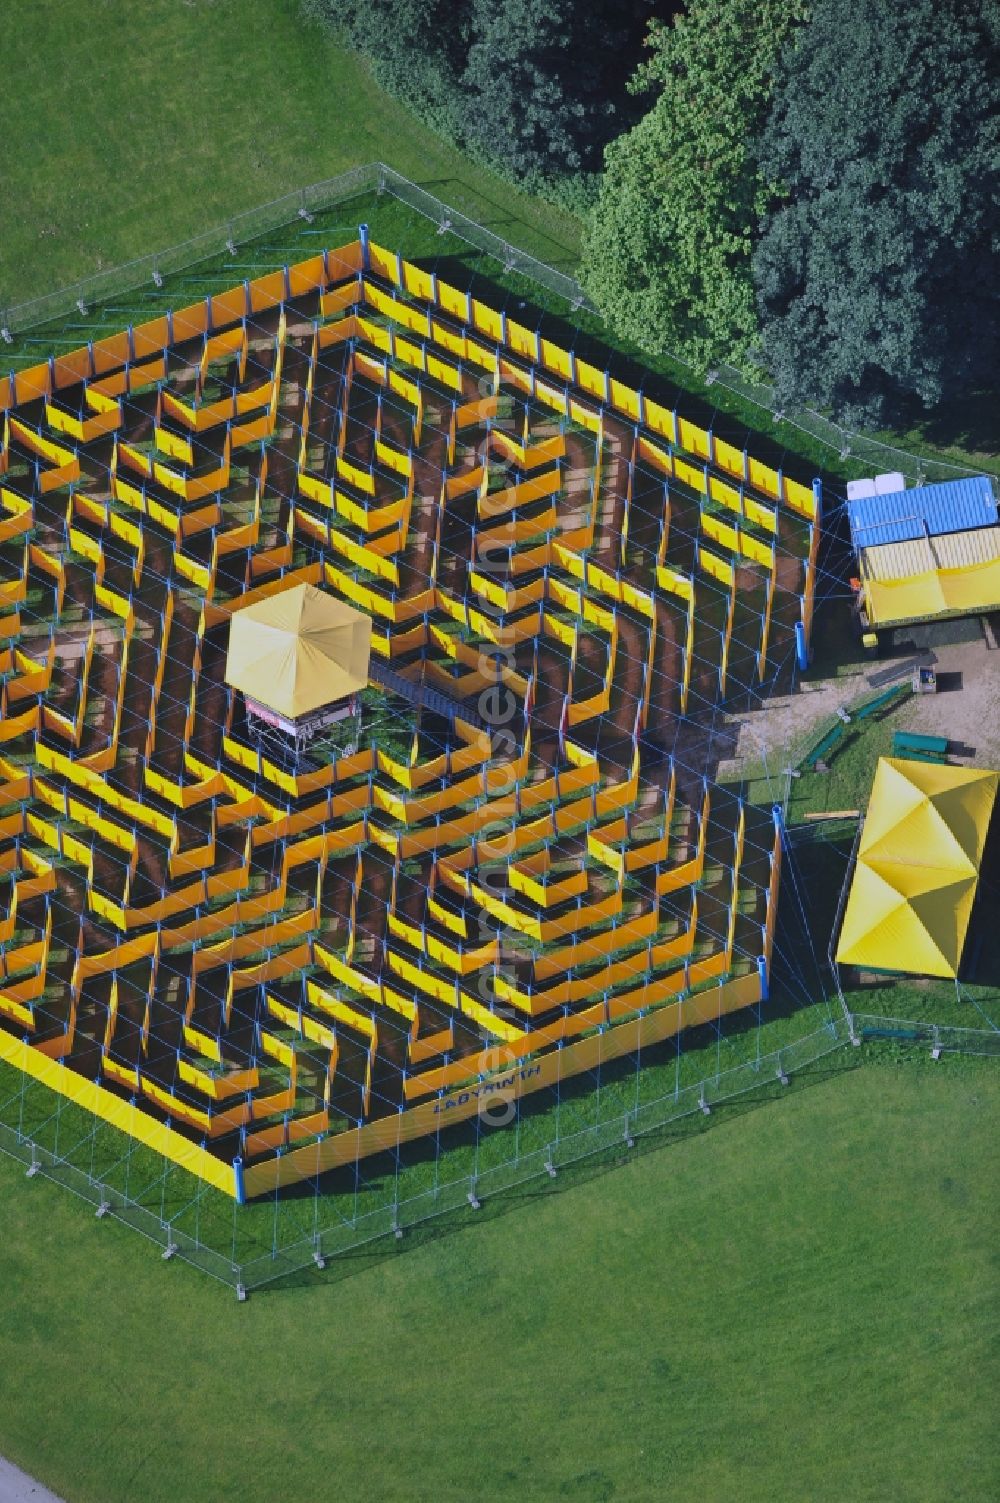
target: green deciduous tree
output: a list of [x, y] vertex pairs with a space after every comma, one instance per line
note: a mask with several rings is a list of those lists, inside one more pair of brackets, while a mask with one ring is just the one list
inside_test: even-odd
[[582, 280], [599, 308], [617, 330], [651, 352], [675, 351], [703, 369], [723, 359], [745, 364], [758, 329], [751, 269], [752, 235], [773, 194], [756, 161], [754, 143], [769, 108], [776, 59], [783, 41], [804, 13], [803, 0], [690, 0], [686, 14], [651, 31], [651, 55], [634, 80], [635, 90], [657, 90], [655, 101], [640, 123], [608, 147], [600, 195], [585, 237]]
[[476, 156], [527, 182], [553, 181], [597, 170], [607, 141], [636, 118], [636, 107], [624, 84], [640, 56], [645, 29], [651, 14], [668, 12], [675, 0], [570, 0], [303, 0], [304, 14], [329, 24], [370, 59], [376, 79], [430, 124]]
[[654, 7], [646, 0], [503, 0], [473, 0], [470, 46], [463, 84], [470, 107], [463, 131], [467, 142], [519, 174], [551, 177], [600, 168], [602, 152], [609, 139], [633, 119], [636, 111], [622, 85], [639, 57], [643, 32]]
[[829, 405], [848, 424], [870, 424], [892, 418], [908, 395], [933, 404], [944, 394], [994, 376], [1000, 325], [1000, 286], [996, 257], [1000, 247], [1000, 2], [991, 0], [815, 0], [812, 19], [786, 51], [761, 149], [763, 168], [783, 183], [788, 201], [770, 217], [754, 255], [754, 273], [759, 292], [763, 356], [783, 400]]

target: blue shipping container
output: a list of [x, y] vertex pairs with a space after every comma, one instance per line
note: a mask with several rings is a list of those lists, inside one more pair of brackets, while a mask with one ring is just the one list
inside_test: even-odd
[[998, 507], [988, 476], [978, 476], [861, 498], [847, 504], [853, 545], [858, 549], [995, 525], [998, 521]]

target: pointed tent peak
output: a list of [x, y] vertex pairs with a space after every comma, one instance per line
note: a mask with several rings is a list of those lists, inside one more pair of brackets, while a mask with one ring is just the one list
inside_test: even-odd
[[872, 935], [878, 933], [906, 903], [906, 899], [885, 875], [859, 861], [853, 878], [849, 901], [843, 919], [836, 958], [843, 963], [864, 964], [871, 946]]
[[[927, 893], [915, 900], [909, 900], [879, 873], [860, 862], [856, 870], [836, 955], [838, 962], [887, 970], [905, 970], [913, 973], [946, 977], [954, 975], [957, 967], [956, 950], [958, 918], [937, 912], [934, 892]], [[899, 956], [906, 956], [905, 967], [900, 965]]]
[[942, 976], [957, 975], [974, 898], [980, 861], [1000, 778], [995, 772], [883, 758], [878, 766], [836, 954], [837, 961], [883, 970]]
[[370, 617], [312, 585], [300, 584], [253, 602], [232, 614], [225, 681], [281, 716], [292, 720], [345, 699], [367, 686], [371, 631]]
[[877, 821], [875, 831], [866, 831], [858, 856], [869, 864], [900, 863], [905, 869], [970, 875], [976, 872], [976, 863], [967, 853], [944, 816], [931, 800], [922, 796], [914, 807], [910, 808], [893, 822]]
[[920, 789], [933, 805], [970, 862], [978, 866], [981, 860], [991, 813], [1000, 786], [1000, 772], [983, 769], [909, 762], [902, 764], [912, 785]]
[[981, 863], [993, 807], [997, 797], [1000, 773], [992, 772], [943, 791], [933, 797], [934, 805], [951, 830], [955, 839], [977, 870]]
[[957, 877], [933, 890], [926, 891], [909, 900], [912, 910], [941, 955], [944, 964], [943, 969], [927, 973], [945, 976], [956, 976], [958, 970], [977, 886], [977, 876], [973, 875]]
[[307, 584], [301, 587], [299, 610], [300, 631], [311, 633], [328, 629], [332, 625], [350, 623], [359, 619], [370, 620], [367, 616], [340, 599], [315, 586]]
[[878, 762], [864, 825], [859, 853], [863, 854], [870, 848], [886, 840], [896, 828], [926, 802], [926, 795], [907, 775], [907, 767], [917, 764], [908, 764], [898, 759], [882, 757]]
[[954, 872], [944, 868], [915, 862], [910, 859], [894, 859], [869, 853], [859, 859], [869, 871], [875, 874], [904, 901], [912, 902], [929, 892], [939, 891], [944, 883], [955, 881], [967, 881], [975, 874], [970, 871]]
[[998, 773], [980, 769], [926, 763], [897, 758], [879, 759], [859, 851], [861, 856], [888, 862], [897, 859], [964, 873], [978, 869], [1000, 777]]

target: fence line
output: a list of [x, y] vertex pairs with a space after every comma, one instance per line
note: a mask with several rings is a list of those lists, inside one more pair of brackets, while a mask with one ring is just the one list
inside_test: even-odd
[[97, 1178], [36, 1142], [8, 1124], [0, 1122], [0, 1152], [26, 1165], [26, 1177], [33, 1178], [37, 1173], [67, 1189], [92, 1206], [98, 1216], [109, 1215], [136, 1231], [161, 1248], [164, 1260], [176, 1256], [230, 1287], [236, 1285], [235, 1266], [213, 1249], [175, 1227], [138, 1202], [127, 1198], [118, 1191], [111, 1191]]
[[940, 1025], [930, 1021], [914, 1021], [864, 1013], [851, 1013], [850, 1018], [856, 1041], [894, 1041], [909, 1044], [923, 1043], [931, 1045], [933, 1053], [958, 1052], [1000, 1058], [1000, 1030], [974, 1029], [949, 1025]]
[[[555, 1138], [547, 1145], [475, 1175], [461, 1177], [313, 1235], [244, 1264], [231, 1259], [14, 1128], [0, 1122], [0, 1151], [24, 1163], [30, 1176], [40, 1173], [91, 1203], [98, 1215], [111, 1215], [160, 1246], [165, 1258], [177, 1256], [237, 1291], [239, 1295], [341, 1253], [480, 1201], [608, 1150], [629, 1147], [639, 1138], [698, 1112], [703, 1113], [801, 1069], [862, 1036], [931, 1044], [934, 1049], [1000, 1055], [1000, 1034], [851, 1013], [841, 995], [843, 1016], [800, 1040], [575, 1134]], [[381, 163], [357, 168], [241, 214], [189, 240], [87, 278], [73, 286], [10, 308], [0, 322], [8, 338], [82, 304], [86, 307], [186, 269], [266, 233], [370, 191], [387, 192], [500, 263], [506, 272], [523, 274], [565, 300], [572, 311], [591, 307], [575, 280], [527, 254]], [[798, 416], [829, 431], [834, 438], [785, 415], [785, 420], [835, 449], [839, 440], [850, 440], [852, 456], [870, 453], [902, 470], [905, 459], [926, 479], [929, 469], [913, 456], [844, 432], [814, 413]], [[754, 388], [729, 370], [717, 374], [717, 381], [776, 417], [765, 387]], [[936, 468], [959, 474], [957, 467], [934, 464]]]
[[310, 1238], [244, 1265], [240, 1272], [247, 1290], [284, 1277], [311, 1262], [324, 1263], [327, 1258], [387, 1235], [397, 1235], [437, 1216], [480, 1205], [481, 1201], [543, 1176], [555, 1179], [561, 1170], [605, 1152], [631, 1149], [638, 1139], [695, 1114], [711, 1115], [712, 1110], [777, 1080], [786, 1085], [793, 1074], [840, 1048], [849, 1040], [845, 1028], [833, 1023], [758, 1059], [737, 1066], [586, 1129], [554, 1139], [542, 1147], [474, 1175], [464, 1176], [339, 1228], [327, 1228]]
[[[152, 282], [158, 288], [164, 278], [225, 252], [233, 253], [242, 244], [367, 192], [389, 193], [435, 223], [441, 233], [452, 233], [497, 261], [507, 273], [520, 273], [565, 300], [571, 313], [580, 309], [597, 314], [577, 280], [515, 246], [382, 162], [366, 164], [238, 214], [192, 238], [91, 276], [70, 286], [6, 308], [0, 302], [0, 334], [10, 343], [14, 336], [82, 305], [84, 309]], [[695, 382], [719, 386], [758, 408], [774, 421], [783, 421], [861, 469], [896, 469], [917, 483], [969, 474], [968, 469], [940, 460], [922, 457], [850, 431], [807, 406], [785, 412], [776, 406], [773, 387], [752, 382], [730, 365], [721, 365], [703, 378], [687, 359], [667, 351], [667, 358], [690, 373]]]
[[93, 1206], [98, 1216], [108, 1215], [135, 1230], [162, 1249], [163, 1258], [179, 1257], [232, 1289], [241, 1300], [252, 1290], [384, 1238], [394, 1237], [440, 1216], [477, 1207], [486, 1199], [543, 1177], [556, 1178], [561, 1170], [605, 1152], [630, 1150], [637, 1140], [691, 1116], [711, 1111], [776, 1082], [787, 1085], [792, 1076], [849, 1044], [881, 1039], [910, 1045], [930, 1044], [935, 1054], [951, 1051], [1000, 1057], [1000, 1033], [849, 1013], [798, 1040], [571, 1135], [555, 1136], [547, 1144], [480, 1172], [461, 1176], [415, 1195], [316, 1232], [243, 1263], [225, 1256], [142, 1205], [8, 1125], [0, 1123], [0, 1151], [26, 1165], [29, 1178], [39, 1173], [68, 1189]]
[[84, 305], [87, 309], [105, 300], [151, 285], [158, 287], [165, 276], [177, 274], [211, 258], [235, 250], [258, 237], [377, 187], [378, 164], [368, 164], [239, 213], [191, 238], [92, 275], [69, 286], [10, 307], [0, 304], [0, 322], [5, 339]]

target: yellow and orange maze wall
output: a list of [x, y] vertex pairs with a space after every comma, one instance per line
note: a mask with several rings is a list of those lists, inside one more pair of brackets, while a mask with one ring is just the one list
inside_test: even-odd
[[[819, 524], [816, 489], [780, 474], [471, 296], [363, 238], [0, 381], [0, 1057], [240, 1200], [256, 1196], [460, 1121], [494, 1098], [516, 1098], [760, 1000], [772, 947], [781, 837], [771, 817], [713, 784], [712, 719], [724, 698], [760, 695], [793, 658], [796, 624], [809, 635]], [[307, 580], [372, 614], [374, 653], [392, 673], [440, 690], [460, 707], [451, 726], [417, 713], [404, 757], [373, 744], [303, 769], [261, 752], [224, 677], [228, 619], [237, 607]]]

